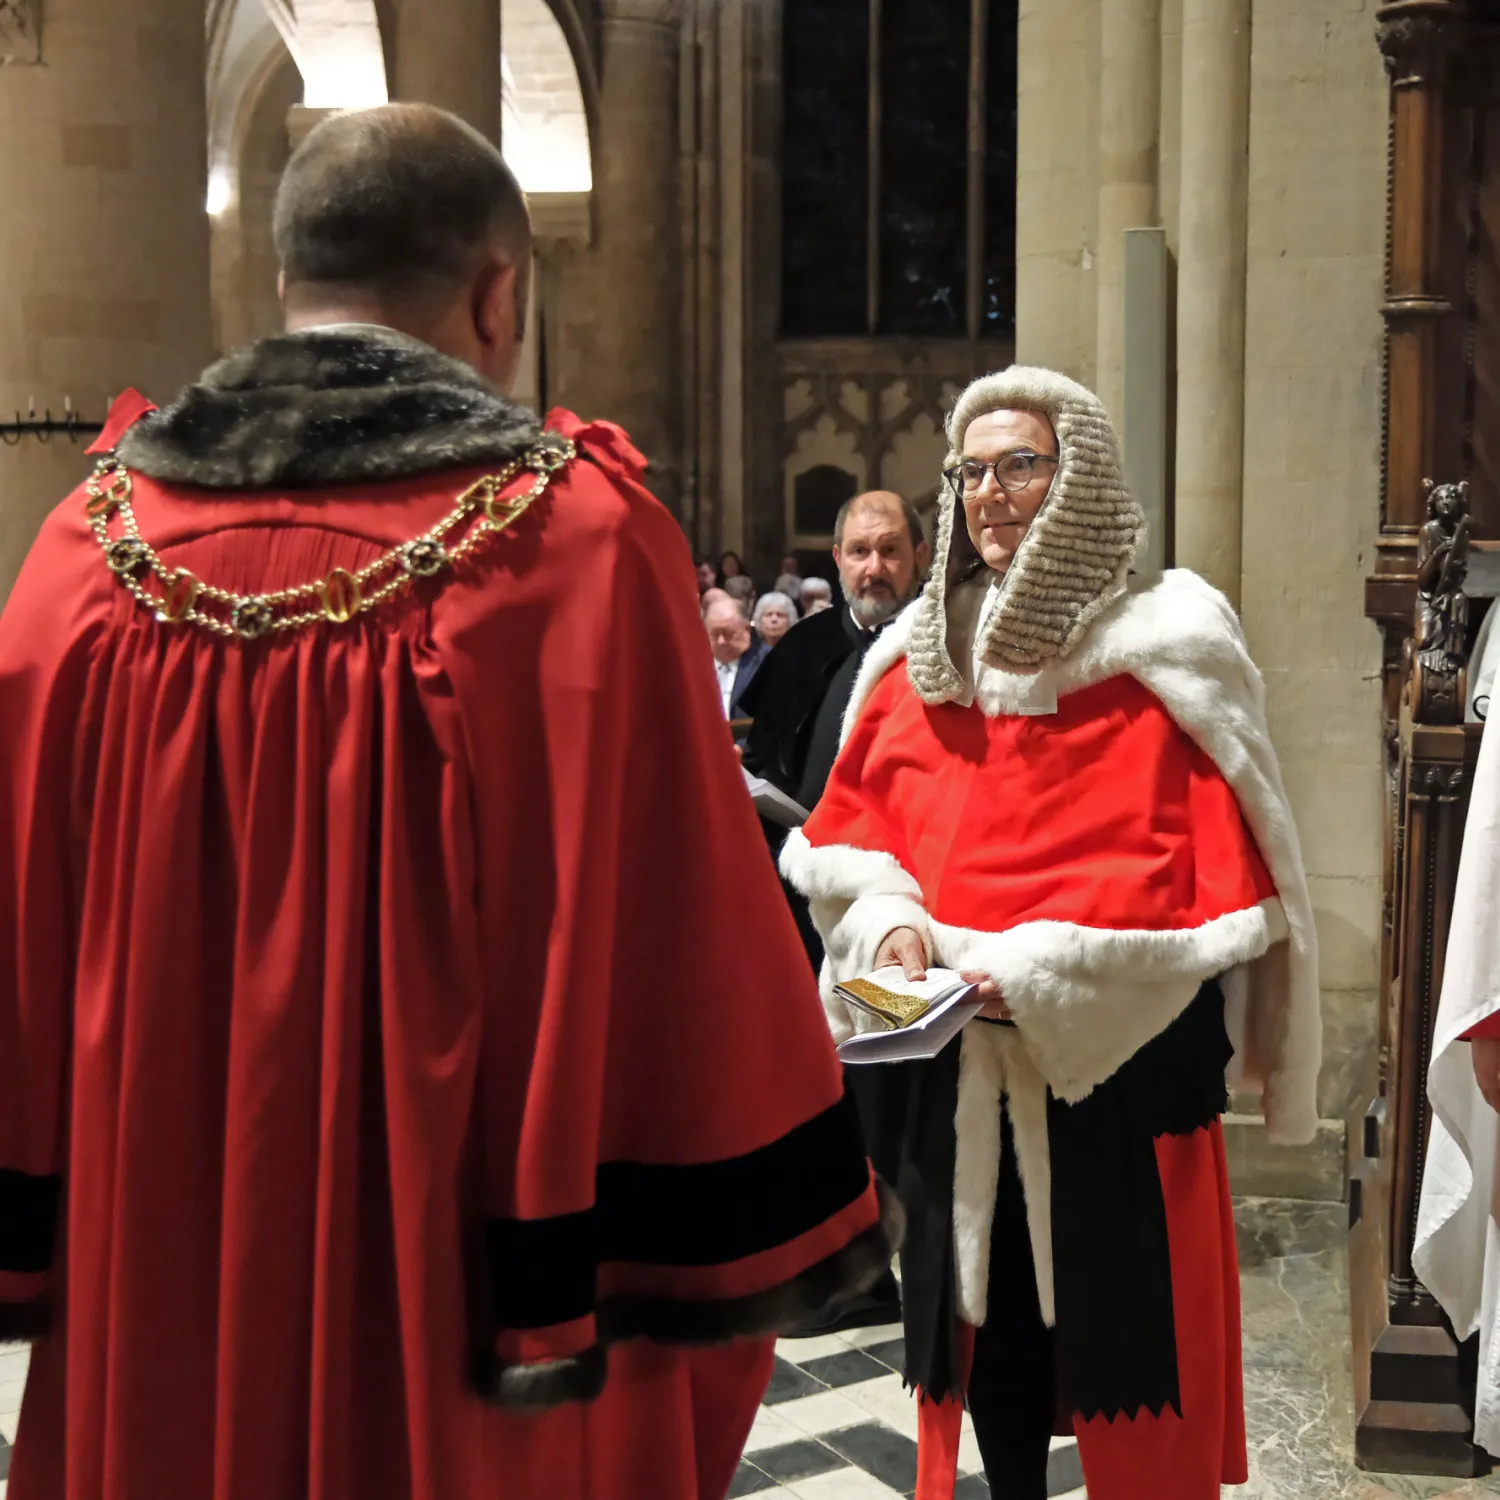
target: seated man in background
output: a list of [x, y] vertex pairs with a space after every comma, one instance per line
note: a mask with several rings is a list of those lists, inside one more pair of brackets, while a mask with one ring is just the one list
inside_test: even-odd
[[884, 1269], [892, 1246], [798, 938], [765, 853], [706, 671], [684, 537], [643, 484], [643, 460], [618, 428], [555, 410], [544, 424], [505, 396], [518, 366], [532, 244], [525, 200], [494, 146], [441, 110], [400, 104], [331, 118], [309, 133], [287, 167], [274, 212], [288, 330], [228, 355], [159, 412], [131, 392], [112, 412], [94, 474], [45, 523], [0, 621], [0, 1339], [35, 1339], [8, 1500], [719, 1500], [728, 1488], [772, 1367], [772, 1335]]
[[704, 622], [715, 664], [723, 715], [731, 721], [745, 717], [742, 699], [767, 655], [769, 649], [753, 632], [750, 624], [732, 597], [711, 602], [704, 614]]

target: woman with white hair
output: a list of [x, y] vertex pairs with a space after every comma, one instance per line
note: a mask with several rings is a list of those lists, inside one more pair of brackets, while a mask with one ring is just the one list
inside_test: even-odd
[[1076, 1434], [1090, 1500], [1212, 1500], [1247, 1476], [1235, 1235], [1219, 1116], [1227, 1106], [1226, 1063], [1236, 1087], [1260, 1086], [1271, 1141], [1300, 1144], [1315, 1130], [1320, 1029], [1315, 930], [1298, 842], [1266, 724], [1263, 687], [1229, 603], [1191, 572], [1132, 575], [1145, 521], [1122, 479], [1116, 438], [1100, 401], [1073, 381], [1047, 370], [1015, 368], [973, 383], [954, 407], [934, 566], [923, 594], [869, 649], [843, 721], [841, 749], [823, 798], [783, 849], [782, 871], [807, 897], [826, 948], [824, 999], [837, 1040], [879, 1023], [835, 997], [831, 985], [896, 964], [911, 981], [940, 965], [977, 984], [985, 1010], [934, 1060], [869, 1068], [880, 1083], [870, 1153], [909, 1211], [902, 1261], [907, 1379], [921, 1390], [918, 1500], [951, 1500], [965, 1395], [994, 1496], [1044, 1500], [1053, 1421], [1064, 1409]]
[[803, 579], [799, 602], [804, 616], [819, 612], [832, 606], [832, 586], [827, 580], [820, 577]]
[[773, 591], [762, 595], [755, 606], [752, 623], [760, 637], [768, 647], [774, 647], [800, 617], [796, 606], [787, 594]]

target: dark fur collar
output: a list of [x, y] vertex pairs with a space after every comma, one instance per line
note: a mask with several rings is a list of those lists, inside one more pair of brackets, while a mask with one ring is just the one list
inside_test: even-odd
[[509, 461], [535, 442], [540, 427], [533, 413], [500, 396], [470, 367], [392, 329], [351, 323], [272, 336], [220, 359], [164, 409], [149, 414], [127, 431], [117, 450], [124, 465], [156, 479], [218, 490], [318, 487], [406, 477], [431, 471]]

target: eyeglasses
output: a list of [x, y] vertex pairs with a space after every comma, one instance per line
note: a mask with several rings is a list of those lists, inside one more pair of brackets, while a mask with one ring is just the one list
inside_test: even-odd
[[955, 489], [966, 495], [976, 494], [983, 486], [986, 475], [992, 472], [998, 485], [1007, 492], [1015, 493], [1026, 489], [1035, 477], [1034, 466], [1039, 463], [1057, 465], [1061, 456], [1041, 454], [1023, 450], [1009, 453], [990, 463], [967, 458], [945, 472], [944, 476]]

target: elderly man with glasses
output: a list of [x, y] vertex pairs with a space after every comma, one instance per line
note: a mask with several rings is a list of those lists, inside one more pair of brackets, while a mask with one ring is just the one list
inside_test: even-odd
[[1228, 1086], [1260, 1087], [1272, 1140], [1303, 1142], [1313, 1133], [1320, 1038], [1315, 934], [1298, 842], [1266, 728], [1262, 686], [1229, 603], [1193, 574], [1132, 575], [1144, 518], [1124, 485], [1109, 417], [1093, 394], [1053, 371], [1014, 368], [972, 384], [953, 409], [933, 572], [922, 595], [870, 650], [853, 690], [838, 758], [822, 801], [782, 851], [782, 871], [806, 895], [825, 944], [824, 1001], [838, 1040], [876, 1023], [837, 1000], [831, 984], [898, 964], [912, 980], [939, 966], [978, 984], [985, 1009], [933, 1060], [882, 1065], [871, 1154], [905, 1200], [910, 1221], [902, 1258], [907, 1378], [921, 1390], [919, 1500], [952, 1497], [963, 1401], [967, 1399], [993, 1495], [1043, 1500], [1050, 1438], [1059, 1417], [1077, 1434], [1090, 1500], [1211, 1500], [1246, 1476], [1236, 1252], [1220, 1123]]

